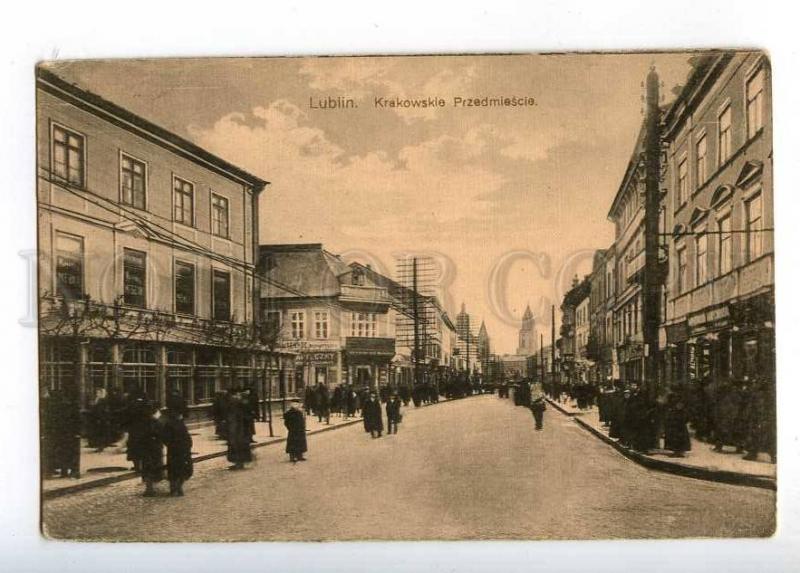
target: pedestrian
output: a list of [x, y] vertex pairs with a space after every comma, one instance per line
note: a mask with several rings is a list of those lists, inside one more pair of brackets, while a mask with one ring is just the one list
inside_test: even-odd
[[688, 414], [685, 402], [678, 392], [673, 392], [668, 395], [666, 406], [666, 414], [664, 422], [665, 436], [664, 446], [666, 450], [671, 450], [674, 457], [683, 457], [687, 451], [691, 451], [691, 442], [688, 427]]
[[370, 433], [373, 439], [381, 437], [383, 429], [383, 420], [381, 406], [374, 392], [370, 392], [369, 396], [362, 407], [362, 414], [364, 422], [365, 431]]
[[77, 399], [74, 391], [70, 388], [62, 388], [53, 391], [48, 399], [47, 408], [48, 413], [46, 425], [48, 432], [49, 451], [51, 458], [49, 465], [50, 469], [60, 472], [61, 477], [80, 478], [81, 417]]
[[152, 497], [156, 495], [155, 484], [163, 479], [163, 451], [161, 431], [161, 425], [158, 420], [159, 412], [150, 402], [146, 402], [141, 411], [146, 413], [147, 418], [140, 420], [138, 440], [137, 444], [139, 457], [138, 461], [142, 480], [145, 484], [144, 497]]
[[386, 405], [387, 425], [387, 434], [397, 434], [398, 429], [398, 425], [402, 420], [401, 407], [402, 403], [397, 393], [393, 393], [388, 401]]
[[304, 414], [298, 401], [293, 401], [284, 415], [284, 424], [288, 432], [285, 452], [289, 454], [290, 462], [307, 461], [303, 454], [307, 452], [306, 423]]
[[162, 418], [161, 439], [167, 450], [167, 474], [170, 485], [170, 496], [183, 496], [183, 483], [193, 475], [193, 464], [191, 456], [192, 439], [185, 423], [183, 414], [178, 410], [168, 408]]
[[247, 414], [247, 406], [240, 390], [236, 389], [232, 393], [228, 406], [227, 427], [227, 439], [228, 443], [227, 458], [233, 465], [228, 468], [232, 470], [244, 470], [244, 464], [252, 461], [252, 453], [250, 447], [252, 436], [250, 432], [249, 418]]
[[142, 472], [142, 459], [146, 456], [147, 436], [150, 430], [153, 407], [141, 390], [133, 392], [127, 409], [126, 422], [126, 429], [128, 434], [126, 452], [127, 459], [132, 462], [134, 471]]
[[317, 385], [315, 392], [315, 397], [316, 413], [318, 418], [318, 422], [322, 422], [324, 417], [328, 425], [330, 422], [330, 399], [327, 386], [320, 382]]
[[530, 406], [535, 422], [535, 430], [543, 430], [543, 420], [546, 407], [545, 401], [543, 393], [534, 393], [531, 398]]

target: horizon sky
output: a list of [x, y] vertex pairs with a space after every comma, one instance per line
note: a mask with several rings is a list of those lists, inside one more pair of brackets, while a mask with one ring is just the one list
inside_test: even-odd
[[[484, 319], [496, 353], [515, 353], [520, 320], [527, 304], [531, 306], [540, 332], [549, 344], [550, 304], [557, 306], [573, 276], [589, 273], [593, 251], [609, 247], [613, 240], [613, 226], [606, 217], [629, 160], [642, 119], [642, 82], [653, 64], [662, 80], [664, 103], [673, 98], [673, 87], [685, 82], [693, 53], [670, 53], [290, 58], [234, 58], [78, 61], [50, 62], [48, 66], [60, 75], [192, 141], [269, 182], [260, 202], [260, 243], [322, 243], [327, 250], [393, 275], [396, 255], [409, 252], [431, 255], [441, 263], [446, 283], [442, 299], [453, 319], [464, 302], [477, 330]], [[535, 98], [535, 105], [508, 107], [453, 107], [454, 98], [514, 97]], [[377, 98], [444, 98], [445, 107], [392, 108], [375, 105]], [[354, 100], [352, 109], [316, 109], [312, 105], [328, 98]]]

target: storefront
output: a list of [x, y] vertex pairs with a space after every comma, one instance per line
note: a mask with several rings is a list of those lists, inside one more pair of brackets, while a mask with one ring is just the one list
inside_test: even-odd
[[392, 360], [395, 355], [395, 340], [391, 338], [363, 337], [350, 337], [346, 339], [344, 360], [349, 383], [357, 387], [376, 390], [381, 387], [389, 384], [389, 378], [392, 367]]

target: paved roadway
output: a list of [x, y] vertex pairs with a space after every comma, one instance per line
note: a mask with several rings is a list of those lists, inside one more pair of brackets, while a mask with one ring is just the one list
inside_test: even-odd
[[536, 432], [529, 412], [495, 396], [488, 395], [406, 411], [399, 435], [372, 440], [360, 424], [309, 437], [309, 462], [290, 465], [281, 445], [258, 448], [255, 465], [247, 471], [229, 472], [224, 458], [198, 464], [182, 498], [141, 498], [141, 485], [134, 480], [47, 501], [43, 509], [48, 535], [59, 538], [121, 540], [305, 540], [338, 539], [556, 539], [727, 536], [765, 536], [773, 531], [775, 494], [767, 490], [707, 482], [649, 471], [626, 459], [551, 408], [546, 413], [544, 431]]

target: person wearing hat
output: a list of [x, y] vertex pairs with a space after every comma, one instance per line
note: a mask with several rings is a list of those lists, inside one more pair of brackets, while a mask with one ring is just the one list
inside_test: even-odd
[[303, 454], [307, 452], [306, 423], [305, 418], [299, 401], [292, 401], [289, 408], [284, 415], [284, 424], [288, 432], [285, 451], [289, 454], [290, 460], [293, 464], [299, 461], [307, 461]]
[[373, 438], [381, 437], [383, 429], [382, 408], [374, 392], [370, 392], [368, 398], [364, 403], [362, 410], [362, 414], [364, 422], [365, 431], [370, 433]]
[[167, 408], [162, 419], [161, 439], [167, 449], [167, 476], [170, 483], [170, 496], [183, 496], [183, 483], [193, 475], [193, 464], [191, 456], [192, 439], [184, 421], [180, 408]]
[[397, 434], [398, 429], [398, 425], [402, 420], [401, 408], [402, 402], [397, 392], [393, 392], [386, 404], [387, 426], [387, 434]]
[[228, 443], [227, 458], [233, 465], [228, 468], [232, 470], [244, 470], [244, 464], [252, 461], [252, 455], [250, 444], [252, 436], [247, 413], [247, 406], [242, 395], [241, 389], [237, 389], [232, 392], [228, 407], [227, 418], [227, 439]]

